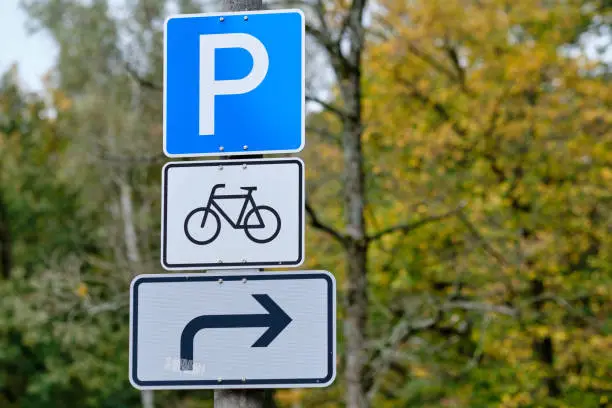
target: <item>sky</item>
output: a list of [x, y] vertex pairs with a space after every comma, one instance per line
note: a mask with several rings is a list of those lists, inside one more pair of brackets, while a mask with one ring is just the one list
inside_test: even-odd
[[4, 72], [16, 61], [19, 65], [19, 73], [23, 84], [30, 90], [39, 91], [43, 89], [42, 78], [54, 63], [57, 52], [57, 47], [49, 36], [41, 32], [30, 34], [26, 27], [27, 14], [19, 6], [20, 0], [0, 0], [0, 73]]

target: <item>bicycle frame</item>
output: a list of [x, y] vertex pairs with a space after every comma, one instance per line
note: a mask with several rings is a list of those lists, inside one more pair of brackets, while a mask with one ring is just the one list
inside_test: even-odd
[[[249, 228], [265, 228], [265, 225], [252, 196], [253, 191], [251, 190], [244, 194], [226, 195], [216, 194], [217, 189], [225, 188], [225, 184], [218, 184], [212, 187], [206, 208], [209, 212], [214, 205], [219, 214], [235, 229], [246, 229], [246, 223], [241, 224], [245, 215], [249, 202], [255, 210], [255, 214], [258, 221], [258, 225], [249, 225]], [[244, 199], [244, 202], [236, 222], [234, 223], [233, 221], [216, 201], [218, 199]], [[204, 228], [208, 213], [206, 211], [201, 224], [201, 228]]]

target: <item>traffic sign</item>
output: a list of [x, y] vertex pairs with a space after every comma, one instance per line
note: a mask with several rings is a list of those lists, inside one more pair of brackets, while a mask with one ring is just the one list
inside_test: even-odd
[[134, 279], [131, 286], [130, 323], [130, 362], [129, 375], [132, 385], [139, 389], [232, 388], [278, 388], [323, 387], [332, 383], [335, 377], [336, 341], [336, 290], [334, 277], [326, 271], [308, 271], [271, 273], [234, 271], [229, 274], [187, 274], [141, 275]]
[[168, 157], [252, 154], [288, 152], [298, 152], [304, 147], [304, 106], [304, 16], [300, 10], [276, 10], [272, 11], [233, 12], [175, 16], [166, 20], [164, 50], [164, 152]]
[[303, 162], [298, 158], [249, 160], [172, 162], [163, 167], [162, 196], [162, 266], [169, 270], [299, 266], [304, 260], [304, 177]]

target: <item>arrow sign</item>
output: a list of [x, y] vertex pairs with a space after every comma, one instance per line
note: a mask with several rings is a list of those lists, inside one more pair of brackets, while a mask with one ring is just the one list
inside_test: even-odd
[[195, 318], [188, 323], [182, 331], [180, 344], [181, 366], [181, 370], [193, 370], [193, 354], [194, 340], [195, 336], [200, 330], [218, 328], [250, 328], [267, 327], [268, 329], [251, 347], [267, 347], [289, 324], [292, 320], [267, 294], [254, 294], [252, 296], [270, 313], [266, 314], [221, 315], [204, 315]]
[[336, 376], [336, 284], [333, 275], [325, 271], [305, 271], [265, 273], [251, 271], [233, 270], [220, 273], [157, 274], [137, 276], [132, 282], [130, 293], [130, 355], [129, 379], [136, 389], [301, 388], [329, 386]]

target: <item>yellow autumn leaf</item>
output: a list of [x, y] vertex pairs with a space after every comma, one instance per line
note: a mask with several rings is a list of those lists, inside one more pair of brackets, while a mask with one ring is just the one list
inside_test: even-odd
[[276, 400], [282, 404], [287, 405], [295, 404], [300, 402], [303, 398], [303, 394], [304, 394], [303, 390], [295, 389], [289, 390], [278, 390], [275, 394]]
[[77, 288], [76, 291], [77, 295], [82, 298], [86, 297], [88, 293], [88, 288], [86, 284], [82, 282], [81, 282]]
[[429, 371], [425, 368], [423, 367], [417, 366], [412, 368], [412, 373], [415, 377], [420, 378], [426, 378], [430, 376], [430, 375]]

